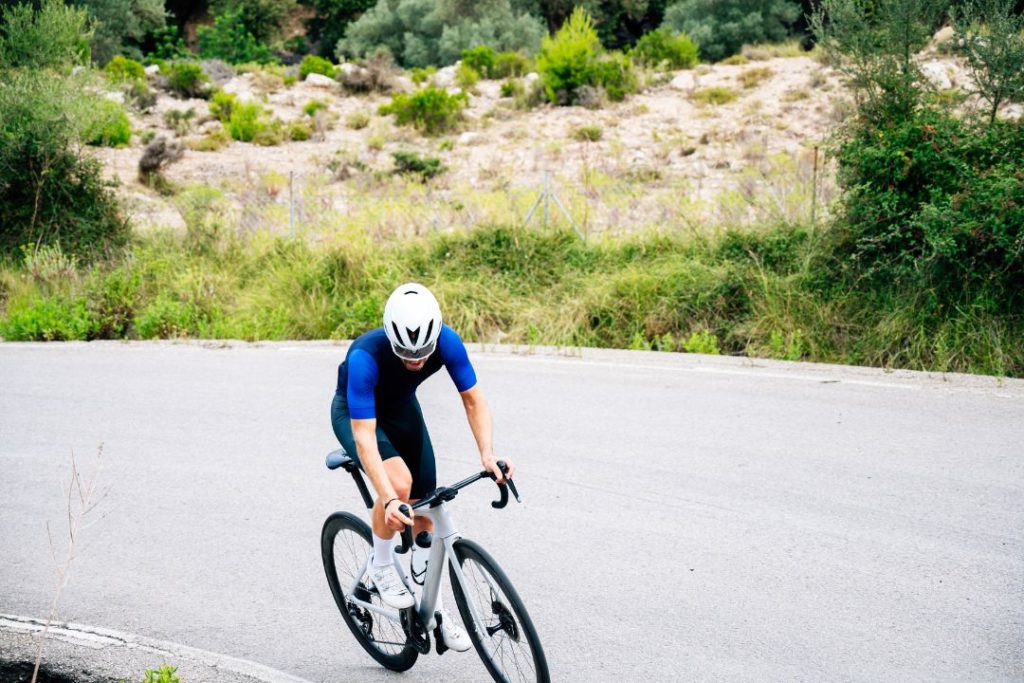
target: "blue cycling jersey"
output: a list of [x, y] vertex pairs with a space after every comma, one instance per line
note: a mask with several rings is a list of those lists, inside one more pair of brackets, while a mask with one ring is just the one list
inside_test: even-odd
[[402, 362], [394, 353], [383, 328], [376, 329], [359, 336], [349, 348], [344, 362], [339, 366], [337, 392], [346, 396], [349, 413], [352, 419], [374, 419], [378, 410], [403, 404], [413, 397], [418, 386], [444, 365], [460, 394], [476, 385], [477, 379], [463, 342], [456, 332], [446, 325], [442, 325], [436, 351], [429, 357], [421, 370], [413, 372], [406, 369]]

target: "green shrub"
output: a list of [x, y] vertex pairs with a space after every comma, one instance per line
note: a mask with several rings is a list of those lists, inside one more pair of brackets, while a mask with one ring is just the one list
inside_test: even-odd
[[264, 64], [273, 63], [277, 61], [269, 47], [252, 34], [246, 26], [243, 15], [244, 11], [243, 6], [239, 6], [216, 18], [212, 26], [200, 26], [197, 31], [199, 54], [205, 59], [220, 59], [232, 64], [255, 63]]
[[307, 36], [300, 34], [291, 37], [284, 41], [283, 46], [284, 50], [297, 55], [304, 55], [310, 52], [310, 48]]
[[953, 16], [956, 29], [956, 42], [965, 58], [978, 94], [989, 105], [989, 121], [994, 121], [1000, 105], [1005, 102], [1024, 102], [1024, 14], [1014, 11], [1016, 3], [1012, 0], [979, 0], [954, 6]]
[[573, 138], [579, 141], [595, 142], [601, 140], [603, 136], [603, 131], [601, 127], [596, 125], [585, 125], [575, 129], [572, 134]]
[[306, 55], [302, 60], [300, 66], [300, 79], [303, 80], [311, 73], [321, 74], [330, 78], [334, 78], [335, 72], [335, 67], [329, 60], [313, 55]]
[[695, 102], [701, 105], [718, 105], [727, 104], [733, 101], [737, 98], [737, 93], [728, 87], [720, 86], [714, 86], [697, 90], [693, 93], [692, 98]]
[[92, 61], [98, 64], [104, 64], [117, 55], [122, 54], [141, 59], [141, 48], [150, 33], [165, 26], [166, 16], [163, 0], [89, 0], [88, 2], [76, 3], [87, 9], [97, 27], [91, 41]]
[[469, 91], [473, 89], [480, 80], [481, 75], [478, 71], [462, 62], [456, 70], [455, 79], [456, 84], [462, 91]]
[[157, 298], [146, 306], [138, 315], [135, 322], [138, 335], [143, 339], [184, 337], [196, 333], [201, 318], [200, 313], [195, 305], [167, 293], [161, 293]]
[[231, 118], [231, 114], [239, 102], [238, 98], [234, 94], [218, 89], [212, 95], [209, 102], [209, 110], [211, 115], [215, 117], [223, 123], [227, 123]]
[[533, 55], [547, 31], [541, 20], [518, 8], [514, 10], [510, 0], [496, 0], [484, 3], [466, 3], [459, 0], [440, 0], [433, 2], [422, 0], [381, 0], [347, 28], [343, 39], [338, 42], [336, 54], [340, 60], [343, 56], [365, 57], [384, 47], [404, 67], [420, 67], [451, 64], [458, 60], [464, 51], [481, 45], [504, 51], [521, 51]]
[[189, 148], [196, 151], [207, 152], [217, 151], [224, 148], [231, 142], [232, 138], [226, 129], [222, 128], [218, 128], [205, 134], [203, 137], [186, 142]]
[[345, 117], [345, 126], [353, 130], [360, 130], [367, 127], [370, 121], [370, 113], [361, 110], [352, 112]]
[[515, 51], [505, 51], [497, 54], [494, 65], [487, 78], [498, 79], [525, 76], [531, 69], [531, 61], [528, 56]]
[[768, 67], [755, 67], [742, 71], [737, 77], [738, 82], [746, 89], [750, 89], [756, 87], [762, 82], [774, 75], [774, 71]]
[[496, 65], [497, 54], [493, 49], [486, 45], [478, 45], [478, 46], [465, 50], [461, 54], [461, 64], [471, 69], [486, 78], [491, 78]]
[[410, 77], [416, 85], [421, 85], [425, 83], [437, 72], [437, 68], [433, 66], [427, 67], [415, 67], [410, 70]]
[[665, 28], [660, 28], [644, 34], [630, 53], [645, 64], [654, 67], [664, 65], [671, 69], [687, 69], [696, 65], [698, 61], [698, 46], [685, 34], [675, 34]]
[[508, 79], [503, 82], [500, 89], [500, 93], [501, 97], [512, 97], [514, 98], [523, 95], [525, 91], [523, 84], [519, 80], [513, 79]]
[[860, 127], [838, 148], [839, 179], [843, 189], [841, 220], [835, 235], [843, 269], [878, 285], [934, 293], [938, 302], [958, 301], [979, 296], [996, 311], [1021, 311], [1024, 303], [1024, 180], [1019, 161], [1024, 153], [1024, 124], [1000, 121], [986, 126], [923, 108], [904, 120]]
[[44, 0], [38, 10], [33, 10], [33, 4], [4, 4], [0, 24], [0, 68], [47, 69], [60, 69], [74, 65], [88, 64], [90, 56], [89, 43], [93, 35], [94, 25], [85, 9], [68, 5], [60, 0]]
[[82, 135], [83, 142], [89, 145], [98, 146], [120, 147], [129, 144], [131, 137], [131, 127], [129, 119], [122, 106], [116, 102], [101, 97], [88, 111], [88, 116], [83, 128]]
[[147, 55], [146, 61], [150, 63], [156, 63], [160, 61], [188, 59], [193, 56], [180, 33], [177, 25], [171, 23], [153, 31], [150, 37], [154, 45], [154, 50]]
[[180, 683], [177, 673], [177, 667], [173, 667], [166, 664], [162, 664], [159, 670], [153, 670], [147, 669], [145, 673], [145, 679], [140, 683]]
[[638, 87], [638, 81], [630, 58], [622, 53], [614, 52], [602, 56], [594, 66], [593, 84], [602, 87], [611, 101], [616, 102], [624, 100], [627, 94], [635, 92]]
[[912, 113], [921, 101], [922, 94], [931, 90], [931, 85], [920, 70], [917, 54], [931, 39], [936, 24], [947, 10], [948, 4], [942, 0], [889, 0], [874, 6], [858, 0], [823, 0], [811, 20], [812, 29], [829, 60], [845, 78], [848, 86], [854, 93], [860, 115], [879, 122], [902, 118]]
[[584, 9], [578, 7], [553, 37], [545, 38], [537, 58], [537, 66], [549, 101], [556, 104], [575, 104], [580, 102], [585, 87], [599, 87], [604, 89], [611, 100], [620, 102], [628, 93], [636, 91], [637, 81], [630, 59], [619, 53], [605, 54], [589, 16]]
[[787, 37], [791, 26], [800, 16], [801, 12], [799, 4], [790, 0], [682, 0], [668, 6], [665, 11], [663, 27], [674, 32], [684, 33], [699, 46], [701, 56], [708, 61], [718, 61], [740, 52], [744, 44], [781, 41]]
[[241, 28], [239, 35], [246, 33], [252, 36], [256, 43], [269, 44], [279, 40], [286, 23], [298, 8], [296, 0], [212, 0], [210, 8], [214, 14], [221, 17], [237, 15]]
[[324, 111], [330, 109], [327, 103], [318, 99], [313, 99], [306, 104], [303, 108], [304, 114], [310, 117], [315, 117], [316, 113], [320, 111]]
[[120, 55], [117, 55], [108, 62], [104, 68], [104, 72], [109, 80], [114, 83], [121, 83], [135, 81], [146, 81], [146, 75], [143, 65], [139, 62], [124, 57]]
[[65, 79], [53, 73], [11, 73], [0, 86], [0, 254], [17, 255], [22, 245], [60, 245], [65, 253], [91, 259], [110, 253], [127, 243], [131, 230], [122, 215], [113, 191], [114, 183], [103, 180], [101, 163], [90, 155], [80, 155], [78, 144], [82, 137], [83, 109], [87, 112], [103, 106], [76, 79]]
[[72, 298], [60, 295], [51, 295], [25, 300], [17, 297], [7, 303], [6, 319], [0, 319], [0, 336], [9, 341], [60, 341], [87, 340], [93, 338], [96, 326], [85, 299], [76, 297]]
[[194, 62], [180, 61], [171, 63], [168, 68], [168, 88], [173, 92], [183, 97], [189, 98], [204, 97], [208, 91], [209, 77], [198, 63]]
[[[242, 102], [233, 108], [227, 125], [227, 129], [232, 139], [244, 142], [257, 142], [257, 144], [276, 144], [282, 141], [280, 137], [275, 136], [274, 126], [261, 104], [253, 102]], [[277, 142], [270, 142], [277, 137]]]
[[306, 122], [297, 120], [289, 123], [287, 127], [287, 138], [293, 141], [304, 141], [309, 140], [312, 135], [312, 127]]
[[403, 175], [414, 175], [424, 182], [446, 170], [440, 159], [432, 157], [422, 157], [414, 152], [408, 151], [397, 151], [392, 154], [395, 164], [394, 174]]
[[411, 95], [401, 94], [395, 95], [389, 104], [381, 106], [380, 111], [382, 115], [394, 115], [398, 125], [412, 125], [428, 135], [437, 135], [453, 129], [461, 118], [461, 112], [467, 104], [467, 98], [464, 93], [450, 94], [445, 90], [431, 85], [418, 91]]
[[708, 330], [702, 330], [692, 333], [686, 340], [681, 342], [680, 346], [683, 351], [689, 353], [696, 353], [714, 355], [719, 355], [720, 351], [717, 337]]
[[194, 108], [190, 108], [186, 110], [179, 110], [175, 109], [169, 110], [164, 113], [164, 122], [166, 126], [174, 131], [176, 137], [181, 137], [188, 133], [191, 129], [196, 113]]

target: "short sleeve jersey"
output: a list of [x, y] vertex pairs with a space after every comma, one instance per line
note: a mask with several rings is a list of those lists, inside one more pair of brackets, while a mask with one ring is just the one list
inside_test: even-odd
[[344, 362], [339, 366], [337, 392], [346, 396], [350, 416], [354, 419], [374, 419], [379, 411], [386, 411], [388, 407], [402, 405], [413, 397], [418, 386], [444, 366], [460, 394], [476, 385], [477, 379], [463, 342], [456, 332], [443, 324], [438, 340], [437, 348], [420, 371], [409, 371], [395, 354], [383, 328], [376, 329], [359, 336], [349, 348]]

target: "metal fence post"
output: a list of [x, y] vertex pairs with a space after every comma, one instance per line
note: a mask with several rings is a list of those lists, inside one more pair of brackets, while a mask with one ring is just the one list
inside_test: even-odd
[[812, 185], [811, 210], [811, 222], [812, 228], [816, 226], [816, 209], [817, 191], [818, 169], [818, 154], [819, 148], [816, 144], [813, 149], [813, 162]]

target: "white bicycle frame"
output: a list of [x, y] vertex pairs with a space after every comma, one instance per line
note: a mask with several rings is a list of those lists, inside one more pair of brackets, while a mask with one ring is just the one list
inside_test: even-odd
[[[467, 626], [474, 629], [480, 642], [485, 642], [487, 634], [479, 632], [480, 626], [484, 623], [468, 588], [468, 584], [454, 553], [453, 546], [462, 536], [456, 529], [445, 502], [441, 502], [437, 507], [426, 507], [416, 511], [416, 515], [422, 515], [432, 520], [434, 524], [433, 540], [428, 559], [428, 565], [421, 595], [417, 597], [415, 609], [428, 634], [436, 627], [435, 611], [445, 566], [450, 565], [459, 583], [472, 617], [473, 624]], [[359, 585], [370, 570], [371, 557], [368, 553], [363, 571], [345, 591], [346, 601], [376, 614], [400, 623], [399, 610], [378, 606], [354, 597]], [[401, 556], [393, 552], [392, 558], [395, 569], [409, 591], [415, 596], [416, 592], [400, 561]], [[485, 572], [481, 572], [493, 593], [501, 594], [491, 577]]]

